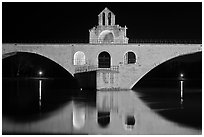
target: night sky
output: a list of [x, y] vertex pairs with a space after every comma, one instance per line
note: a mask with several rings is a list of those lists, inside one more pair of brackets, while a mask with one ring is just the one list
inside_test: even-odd
[[95, 3], [87, 2], [83, 3], [81, 2], [73, 3], [69, 2], [65, 3], [10, 3], [3, 2], [2, 11], [2, 27], [3, 31], [2, 35], [3, 39], [3, 43], [31, 43], [35, 42], [40, 43], [62, 43], [73, 42], [88, 43], [89, 37], [89, 29], [98, 25], [98, 14], [106, 7], [110, 9], [116, 16], [116, 24], [117, 24], [123, 27], [126, 25], [128, 29], [127, 32], [127, 36], [130, 42], [141, 39], [164, 40], [164, 39], [173, 40], [197, 40], [201, 41], [202, 37], [202, 2], [186, 3], [170, 3], [166, 2], [162, 3], [154, 2], [155, 3], [123, 2], [102, 3], [100, 2]]

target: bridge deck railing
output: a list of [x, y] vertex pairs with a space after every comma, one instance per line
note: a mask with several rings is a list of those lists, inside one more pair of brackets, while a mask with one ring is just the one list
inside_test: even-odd
[[[164, 44], [162, 43], [173, 44], [202, 44], [202, 39], [156, 39], [154, 38], [150, 39], [152, 38], [146, 39], [143, 38], [139, 39], [129, 39], [128, 42], [129, 44], [134, 43], [159, 43]], [[51, 44], [77, 44], [75, 43], [82, 44], [90, 44], [90, 43], [89, 39], [85, 40], [86, 39], [75, 39], [71, 40], [41, 40], [43, 41], [39, 40], [34, 40], [36, 41], [32, 40], [31, 41], [29, 40], [16, 40], [7, 42], [5, 41], [2, 43], [10, 43], [27, 44], [44, 44], [42, 43]], [[97, 41], [98, 41], [98, 39], [94, 40]], [[113, 42], [112, 44], [114, 44]], [[122, 44], [124, 44], [123, 42]]]
[[94, 71], [99, 70], [103, 70], [112, 71], [119, 72], [119, 66], [112, 66], [109, 68], [99, 68], [98, 66], [90, 65], [85, 65], [81, 66], [76, 66], [75, 71], [75, 73], [80, 73]]

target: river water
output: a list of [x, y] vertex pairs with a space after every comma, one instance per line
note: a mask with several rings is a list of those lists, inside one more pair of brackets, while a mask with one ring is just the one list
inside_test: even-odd
[[[169, 81], [169, 84], [174, 83], [173, 86], [165, 87], [137, 87], [133, 90], [115, 91], [104, 91], [84, 90], [69, 88], [67, 88], [61, 84], [67, 85], [72, 84], [63, 79], [53, 79], [23, 78], [8, 79], [3, 78], [3, 91], [2, 96], [3, 101], [2, 130], [3, 134], [149, 134], [202, 134], [202, 88], [191, 88], [186, 86], [193, 81], [184, 81], [183, 94], [183, 102], [181, 99], [180, 85], [179, 81]], [[39, 101], [39, 92], [41, 89], [41, 101]], [[40, 79], [42, 83], [41, 88], [39, 84]]]

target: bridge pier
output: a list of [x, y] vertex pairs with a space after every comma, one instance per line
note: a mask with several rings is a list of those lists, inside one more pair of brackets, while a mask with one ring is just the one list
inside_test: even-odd
[[98, 70], [97, 73], [96, 77], [97, 83], [96, 81], [97, 85], [97, 90], [116, 90], [120, 89], [119, 84], [119, 72], [108, 70]]
[[78, 83], [80, 88], [85, 89], [94, 89], [98, 88], [95, 86], [97, 85], [96, 82], [96, 71], [91, 71], [87, 72], [79, 73], [74, 74], [74, 76], [76, 79]]
[[98, 70], [90, 71], [79, 73], [75, 73], [74, 76], [77, 80], [80, 88], [85, 89], [89, 89], [106, 90], [118, 90], [120, 89], [119, 84], [119, 72], [112, 70], [104, 69]]

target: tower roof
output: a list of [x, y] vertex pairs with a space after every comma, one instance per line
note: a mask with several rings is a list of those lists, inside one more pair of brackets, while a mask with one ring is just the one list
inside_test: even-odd
[[99, 15], [97, 16], [99, 16], [103, 13], [107, 13], [112, 12], [110, 13], [114, 15], [115, 14], [106, 7], [103, 11], [101, 11]]

